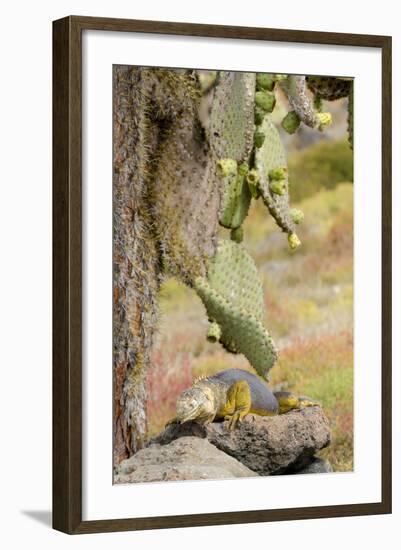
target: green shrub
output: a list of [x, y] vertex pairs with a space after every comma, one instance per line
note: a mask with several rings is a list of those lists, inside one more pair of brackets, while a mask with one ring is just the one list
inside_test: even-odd
[[299, 152], [292, 154], [289, 158], [289, 170], [290, 192], [292, 202], [297, 202], [314, 194], [322, 188], [333, 189], [338, 183], [346, 181], [353, 181], [353, 155], [346, 141], [322, 141]]

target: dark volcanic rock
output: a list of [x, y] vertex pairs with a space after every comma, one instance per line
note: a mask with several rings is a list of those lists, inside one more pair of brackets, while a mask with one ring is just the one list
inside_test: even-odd
[[318, 457], [312, 457], [308, 464], [301, 468], [296, 469], [295, 474], [306, 474], [325, 473], [329, 473], [333, 472], [332, 466], [328, 460]]
[[219, 450], [205, 439], [194, 437], [183, 437], [163, 446], [156, 444], [152, 444], [138, 452], [130, 458], [121, 462], [117, 468], [114, 482], [119, 483], [190, 480], [207, 479], [225, 479], [257, 476], [258, 475], [233, 458]]
[[205, 428], [193, 423], [187, 423], [183, 425], [170, 425], [158, 436], [151, 441], [154, 443], [167, 444], [178, 438], [189, 435], [207, 439], [211, 443], [249, 468], [260, 475], [270, 475], [286, 473], [294, 465], [301, 462], [302, 458], [311, 457], [317, 451], [329, 445], [330, 441], [330, 432], [328, 420], [320, 407], [311, 407], [300, 410], [292, 411], [282, 415], [270, 417], [262, 417], [256, 416], [248, 418], [234, 430], [229, 432], [227, 423], [213, 423]]

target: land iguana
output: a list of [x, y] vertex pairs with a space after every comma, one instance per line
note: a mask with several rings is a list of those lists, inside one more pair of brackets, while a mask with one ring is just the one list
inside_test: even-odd
[[192, 386], [182, 392], [177, 401], [176, 416], [167, 424], [182, 423], [192, 421], [205, 426], [215, 420], [228, 420], [230, 431], [250, 413], [262, 416], [271, 416], [285, 413], [291, 410], [312, 406], [319, 406], [321, 405], [307, 397], [299, 397], [291, 392], [282, 391], [272, 392], [267, 385], [258, 376], [241, 369], [229, 369], [218, 372], [214, 375], [196, 380]]

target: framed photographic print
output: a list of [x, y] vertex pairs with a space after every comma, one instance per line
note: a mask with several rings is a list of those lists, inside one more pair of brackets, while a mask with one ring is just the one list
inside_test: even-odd
[[391, 37], [96, 18], [73, 16], [53, 22], [53, 295], [54, 299], [53, 414], [53, 527], [68, 534], [391, 513]]

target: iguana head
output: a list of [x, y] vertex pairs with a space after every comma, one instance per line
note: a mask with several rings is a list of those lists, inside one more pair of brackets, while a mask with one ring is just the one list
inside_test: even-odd
[[201, 388], [193, 387], [184, 391], [177, 400], [176, 415], [176, 420], [181, 423], [192, 421], [202, 422], [212, 415], [213, 415], [213, 405], [211, 400]]

